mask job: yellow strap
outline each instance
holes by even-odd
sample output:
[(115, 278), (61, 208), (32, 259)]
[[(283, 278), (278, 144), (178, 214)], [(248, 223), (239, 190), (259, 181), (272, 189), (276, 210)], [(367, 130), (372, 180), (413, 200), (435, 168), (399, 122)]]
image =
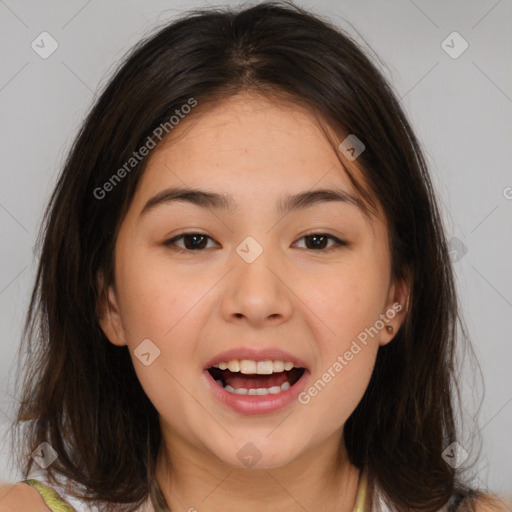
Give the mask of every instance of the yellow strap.
[(43, 484), (37, 480), (33, 479), (27, 479), (22, 481), (36, 488), (46, 504), (52, 512), (76, 512), (74, 508), (70, 506), (67, 502), (63, 500), (59, 494), (53, 489)]
[(367, 474), (364, 469), (360, 477), (360, 481), (357, 494), (355, 506), (352, 512), (365, 512), (365, 502), (367, 487)]

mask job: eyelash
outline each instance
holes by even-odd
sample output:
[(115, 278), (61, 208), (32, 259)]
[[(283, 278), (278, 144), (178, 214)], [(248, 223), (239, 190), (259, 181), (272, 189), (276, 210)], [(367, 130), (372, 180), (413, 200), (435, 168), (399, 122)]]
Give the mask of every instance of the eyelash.
[[(183, 253), (200, 252), (204, 251), (206, 249), (197, 249), (193, 250), (180, 247), (175, 244), (176, 241), (188, 236), (198, 235), (213, 240), (210, 236), (197, 232), (184, 232), (164, 242), (163, 241), (163, 245), (171, 248), (172, 250)], [(306, 249), (306, 250), (318, 252), (329, 252), (332, 250), (340, 248), (344, 246), (348, 246), (348, 243), (334, 236), (327, 233), (318, 233), (314, 232), (302, 236), (299, 240), (306, 238), (317, 236), (321, 237), (325, 237), (334, 241), (334, 245), (326, 249)]]

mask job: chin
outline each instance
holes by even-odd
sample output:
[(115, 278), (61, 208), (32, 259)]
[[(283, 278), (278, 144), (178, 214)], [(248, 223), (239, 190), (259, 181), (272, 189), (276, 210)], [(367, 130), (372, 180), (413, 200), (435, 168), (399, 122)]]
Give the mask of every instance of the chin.
[(269, 431), (267, 430), (265, 436), (258, 436), (248, 437), (246, 433), (242, 439), (235, 440), (230, 438), (227, 445), (222, 447), (216, 446), (212, 448), (211, 452), (226, 464), (234, 468), (241, 469), (273, 469), (287, 466), (299, 457), (304, 448), (303, 440), (287, 437), (285, 445), (280, 439), (265, 439)]

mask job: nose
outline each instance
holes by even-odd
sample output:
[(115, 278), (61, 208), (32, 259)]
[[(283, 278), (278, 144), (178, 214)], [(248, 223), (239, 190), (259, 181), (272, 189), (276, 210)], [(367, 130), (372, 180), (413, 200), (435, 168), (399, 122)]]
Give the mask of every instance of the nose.
[(249, 263), (250, 259), (245, 259), (236, 252), (232, 260), (234, 267), (227, 277), (227, 284), (222, 302), (221, 311), (226, 321), (247, 323), (254, 327), (262, 327), (270, 324), (275, 326), (287, 321), (291, 317), (293, 309), (293, 294), (291, 290), (292, 284), (276, 258), (272, 258), (270, 250), (263, 250), (255, 260)]

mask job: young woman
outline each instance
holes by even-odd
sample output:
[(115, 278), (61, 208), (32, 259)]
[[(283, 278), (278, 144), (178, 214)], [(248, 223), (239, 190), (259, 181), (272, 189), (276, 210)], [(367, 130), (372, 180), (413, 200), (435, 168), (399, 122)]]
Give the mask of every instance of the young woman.
[(241, 11), (217, 10), (194, 12), (172, 23), (136, 47), (101, 94), (76, 139), (46, 212), (40, 263), (26, 324), (27, 355), (16, 433), (24, 481), (4, 488), (0, 510), (240, 511), (464, 511), (506, 510), (497, 501), (463, 483), (459, 455), (455, 425), (454, 349), (459, 318), (452, 271), (440, 215), (422, 153), (405, 116), (386, 81), (354, 41), (330, 24), (290, 4), (261, 4)]

